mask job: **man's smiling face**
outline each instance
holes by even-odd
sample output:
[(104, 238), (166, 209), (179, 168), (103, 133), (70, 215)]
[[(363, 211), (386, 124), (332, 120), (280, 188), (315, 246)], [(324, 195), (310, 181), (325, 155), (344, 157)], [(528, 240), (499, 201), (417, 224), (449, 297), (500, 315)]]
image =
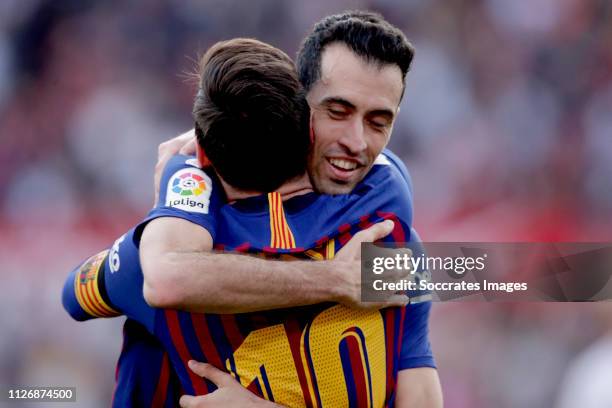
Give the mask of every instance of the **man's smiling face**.
[(308, 165), (309, 174), (315, 187), (319, 192), (329, 194), (347, 194), (363, 179), (372, 166), (375, 160), (389, 140), (403, 90), (402, 74), (398, 66), (391, 64), (381, 64), (375, 61), (367, 61), (353, 52), (343, 43), (333, 43), (326, 46), (321, 56), (321, 74), (319, 79), (312, 87), (307, 96), (311, 111), (311, 128), (314, 138)]

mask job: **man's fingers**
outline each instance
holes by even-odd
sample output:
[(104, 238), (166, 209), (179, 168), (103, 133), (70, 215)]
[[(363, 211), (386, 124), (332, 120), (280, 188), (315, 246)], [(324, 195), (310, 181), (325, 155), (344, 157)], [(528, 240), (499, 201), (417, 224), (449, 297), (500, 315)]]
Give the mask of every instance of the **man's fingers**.
[[(190, 130), (182, 134), (164, 142), (160, 143), (158, 147), (158, 163), (164, 163), (167, 159), (176, 154), (182, 152), (185, 147), (195, 141), (195, 133), (193, 129)], [(194, 144), (192, 152), (195, 152), (195, 146)]]
[(390, 297), (384, 301), (376, 302), (363, 302), (360, 304), (363, 308), (372, 310), (375, 309), (381, 309), (391, 307), (403, 307), (408, 305), (410, 300), (408, 296), (404, 294), (395, 294)]
[(196, 141), (195, 136), (192, 136), (191, 140), (190, 140), (184, 145), (183, 145), (179, 151), (179, 154), (186, 155), (195, 155), (196, 151)]
[(191, 129), (186, 132), (169, 140), (163, 142), (158, 145), (158, 159), (155, 168), (154, 180), (155, 188), (155, 204), (157, 204), (159, 194), (161, 177), (164, 167), (171, 157), (178, 153), (182, 154), (191, 155), (195, 154), (196, 148), (195, 129)]
[(179, 404), (181, 408), (193, 408), (197, 407), (197, 403), (198, 399), (194, 396), (186, 395), (182, 395), (179, 401)]
[(392, 296), (385, 302), (389, 307), (394, 306), (401, 306), (399, 307), (405, 306), (409, 303), (410, 299), (408, 295), (402, 294), (396, 294)]
[(231, 385), (235, 381), (231, 375), (223, 371), (218, 369), (211, 364), (198, 362), (194, 360), (190, 360), (188, 363), (189, 368), (196, 374), (202, 377), (211, 381), (218, 387), (226, 386)]
[(373, 242), (377, 240), (381, 239), (388, 235), (393, 230), (394, 226), (394, 222), (390, 220), (385, 220), (385, 221), (377, 223), (371, 226), (365, 230), (359, 232), (353, 237), (359, 242)]

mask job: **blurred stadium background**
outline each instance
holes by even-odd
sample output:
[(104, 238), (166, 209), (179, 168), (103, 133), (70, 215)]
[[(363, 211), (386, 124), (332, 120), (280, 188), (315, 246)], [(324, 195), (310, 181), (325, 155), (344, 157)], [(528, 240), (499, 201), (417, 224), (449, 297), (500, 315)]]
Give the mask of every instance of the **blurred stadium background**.
[[(217, 40), (249, 35), (271, 43), (294, 55), (302, 36), (322, 16), (355, 7), (377, 10), (406, 33), (418, 50), (390, 146), (410, 168), (415, 186), (415, 224), (425, 241), (612, 241), (612, 2), (605, 0), (393, 0), (304, 2), (279, 0), (243, 1), (234, 0), (96, 1), (4, 0), (0, 2), (0, 352), (0, 384), (77, 386), (78, 407), (109, 406), (113, 387), (115, 361), (121, 345), (121, 319), (76, 324), (61, 310), (60, 291), (65, 274), (85, 257), (106, 246), (144, 215), (153, 201), (152, 174), (158, 143), (189, 128), (193, 87), (184, 74), (193, 70), (197, 55)], [(448, 407), (563, 407), (574, 393), (576, 370), (583, 369), (582, 381), (591, 383), (588, 373), (601, 377), (601, 364), (612, 372), (612, 349), (608, 334), (612, 324), (611, 304), (514, 304), (454, 303), (435, 305), (431, 326), (431, 336)]]

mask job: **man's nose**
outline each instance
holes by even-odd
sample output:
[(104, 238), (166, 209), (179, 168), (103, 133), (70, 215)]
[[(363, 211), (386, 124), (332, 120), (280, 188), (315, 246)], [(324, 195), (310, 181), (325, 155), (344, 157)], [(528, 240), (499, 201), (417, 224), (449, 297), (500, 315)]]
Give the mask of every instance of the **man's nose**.
[(351, 154), (356, 155), (361, 153), (366, 150), (367, 146), (363, 123), (361, 120), (352, 120), (347, 123), (347, 128), (346, 128), (342, 138), (340, 139), (339, 143), (347, 149)]

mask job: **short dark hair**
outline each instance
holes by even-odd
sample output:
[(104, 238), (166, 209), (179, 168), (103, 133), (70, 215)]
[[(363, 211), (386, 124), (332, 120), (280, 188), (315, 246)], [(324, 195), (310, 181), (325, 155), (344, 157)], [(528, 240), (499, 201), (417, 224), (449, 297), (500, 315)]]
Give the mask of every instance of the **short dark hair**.
[(194, 102), (193, 112), (198, 143), (205, 151), (213, 167), (220, 176), (233, 187), (248, 191), (266, 192), (275, 190), (285, 182), (305, 172), (308, 150), (310, 146), (309, 129), (309, 112), (302, 87), (298, 79), (294, 63), (284, 52), (268, 44), (252, 39), (240, 38), (216, 43), (206, 52), (200, 63), (200, 88)]
[(320, 77), (321, 73), (321, 55), (325, 47), (329, 44), (337, 42), (344, 43), (354, 52), (369, 62), (384, 64), (396, 64), (400, 68), (402, 75), (402, 81), (404, 81), (414, 56), (414, 48), (400, 30), (386, 21), (380, 14), (367, 11), (348, 11), (344, 13), (328, 16), (316, 23), (312, 31), (303, 41), (297, 55), (297, 67), (300, 80), (307, 92)]

